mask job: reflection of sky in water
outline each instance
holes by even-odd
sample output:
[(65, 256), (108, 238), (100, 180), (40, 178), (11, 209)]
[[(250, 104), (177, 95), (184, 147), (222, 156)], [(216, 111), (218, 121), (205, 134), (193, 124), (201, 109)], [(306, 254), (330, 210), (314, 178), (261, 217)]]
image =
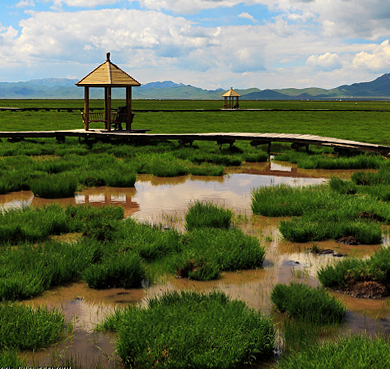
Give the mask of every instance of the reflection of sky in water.
[(282, 171), (291, 172), (292, 170), (291, 165), (289, 164), (280, 163), (276, 163), (272, 161), (268, 164), (270, 164), (270, 170), (277, 171)]
[(140, 210), (136, 215), (137, 218), (146, 220), (151, 216), (161, 213), (170, 214), (175, 212), (182, 213), (186, 211), (190, 203), (197, 200), (204, 201), (211, 201), (219, 205), (227, 207), (239, 212), (250, 212), (251, 192), (254, 188), (277, 185), (282, 183), (294, 186), (314, 185), (324, 183), (326, 179), (318, 178), (303, 178), (277, 177), (265, 175), (234, 174), (224, 177), (224, 181), (206, 181), (188, 178), (184, 183), (166, 185), (162, 184), (157, 186), (152, 185), (149, 181), (136, 182), (136, 194), (132, 200), (140, 204)]
[(125, 216), (133, 215), (137, 218), (147, 221), (162, 215), (169, 215), (182, 214), (186, 212), (190, 203), (197, 200), (204, 201), (211, 201), (216, 204), (230, 208), (238, 213), (250, 213), (251, 193), (253, 189), (263, 186), (272, 186), (280, 184), (287, 184), (294, 186), (314, 185), (326, 182), (324, 178), (298, 178), (279, 176), (237, 173), (226, 175), (222, 177), (192, 177), (160, 178), (142, 175), (138, 176), (135, 188), (113, 188), (105, 187), (91, 188), (76, 194), (75, 198), (49, 200), (36, 198), (30, 191), (12, 193), (0, 196), (0, 206), (5, 209), (14, 208), (31, 205), (36, 206), (48, 205), (52, 203), (59, 203), (64, 205), (73, 204), (90, 204), (94, 206), (109, 205), (122, 205), (125, 209)]

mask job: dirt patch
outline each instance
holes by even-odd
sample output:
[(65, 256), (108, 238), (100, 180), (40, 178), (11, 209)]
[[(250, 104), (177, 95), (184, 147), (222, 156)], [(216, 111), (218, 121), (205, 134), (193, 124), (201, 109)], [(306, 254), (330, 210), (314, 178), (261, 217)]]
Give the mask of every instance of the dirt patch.
[(377, 214), (370, 212), (362, 211), (364, 212), (359, 213), (358, 217), (362, 219), (367, 219), (373, 221), (383, 222), (385, 219), (381, 216)]
[(348, 291), (349, 294), (355, 297), (364, 298), (369, 298), (373, 299), (382, 298), (388, 295), (387, 288), (382, 284), (378, 282), (374, 281), (359, 281), (361, 282), (356, 282), (349, 286)]
[(346, 255), (339, 253), (331, 249), (321, 249), (317, 247), (312, 247), (314, 248), (310, 248), (307, 250), (311, 253), (319, 255), (331, 255), (335, 257), (342, 257), (346, 256)]
[(341, 243), (348, 245), (358, 245), (360, 244), (356, 238), (357, 237), (351, 236), (348, 236), (344, 237), (339, 238), (341, 239), (336, 240), (336, 242)]

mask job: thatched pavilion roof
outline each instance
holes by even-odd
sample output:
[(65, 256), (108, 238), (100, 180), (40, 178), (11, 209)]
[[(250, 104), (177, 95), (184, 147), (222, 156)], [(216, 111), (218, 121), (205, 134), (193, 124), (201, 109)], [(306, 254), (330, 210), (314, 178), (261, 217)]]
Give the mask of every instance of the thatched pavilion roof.
[(86, 76), (75, 84), (78, 86), (105, 87), (117, 87), (136, 86), (140, 86), (141, 84), (117, 66), (110, 61), (110, 53), (107, 53), (107, 60), (96, 68)]
[(234, 91), (232, 87), (231, 89), (221, 96), (224, 97), (241, 97), (241, 95), (235, 91)]

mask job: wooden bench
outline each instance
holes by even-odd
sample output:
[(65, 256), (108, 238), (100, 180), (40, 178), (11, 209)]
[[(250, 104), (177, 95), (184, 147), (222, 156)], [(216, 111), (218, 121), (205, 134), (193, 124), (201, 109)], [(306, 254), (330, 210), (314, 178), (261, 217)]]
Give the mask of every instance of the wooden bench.
[[(131, 130), (131, 125), (134, 117), (134, 113), (130, 113), (130, 121), (128, 121), (128, 117), (127, 113), (123, 113), (111, 112), (111, 123), (115, 130), (122, 130), (122, 123), (126, 123), (126, 130), (129, 131)], [(86, 118), (86, 114), (81, 111), (82, 119), (84, 123), (85, 130), (89, 130), (89, 124), (95, 122), (101, 122), (105, 123), (105, 128), (107, 128), (106, 125), (107, 121), (106, 121), (104, 112), (89, 112), (88, 121)]]

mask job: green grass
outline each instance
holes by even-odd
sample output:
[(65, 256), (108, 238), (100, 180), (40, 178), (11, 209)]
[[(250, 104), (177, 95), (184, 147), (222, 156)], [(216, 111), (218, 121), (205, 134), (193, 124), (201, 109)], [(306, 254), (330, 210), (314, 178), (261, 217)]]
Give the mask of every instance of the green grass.
[(65, 233), (80, 232), (85, 232), (91, 228), (91, 222), (95, 228), (100, 228), (101, 224), (107, 221), (114, 226), (116, 222), (122, 219), (124, 211), (123, 208), (110, 206), (103, 208), (93, 208), (90, 206), (72, 206), (62, 207), (59, 205), (52, 205), (39, 208), (27, 208), (6, 210), (0, 214), (0, 245), (14, 245), (26, 242), (38, 242), (47, 240), (50, 235), (57, 235)]
[(326, 169), (331, 170), (354, 169), (378, 169), (383, 164), (384, 160), (380, 155), (366, 154), (361, 154), (357, 155), (351, 154), (351, 156), (344, 156), (332, 157), (327, 155), (327, 153), (318, 154), (314, 153), (307, 153), (296, 151), (288, 151), (275, 156), (274, 160), (283, 161), (287, 161), (291, 163), (297, 164), (298, 168), (311, 169)]
[(313, 187), (306, 187), (296, 188), (284, 185), (272, 187), (262, 187), (252, 191), (252, 212), (266, 216), (295, 216), (290, 220), (284, 220), (280, 222), (279, 230), (285, 238), (293, 242), (319, 241), (329, 239), (339, 239), (343, 237), (353, 236), (357, 238), (358, 242), (366, 244), (377, 244), (381, 242), (381, 228), (378, 221), (388, 224), (390, 220), (390, 205), (386, 204), (369, 197), (353, 195), (355, 186), (339, 179), (332, 179), (329, 186), (325, 185)]
[(308, 211), (317, 209), (322, 206), (327, 201), (324, 197), (325, 187), (315, 186), (317, 187), (293, 187), (286, 185), (279, 185), (272, 187), (262, 187), (252, 190), (252, 201), (251, 206), (253, 213), (271, 217), (292, 216), (299, 216)]
[(101, 253), (101, 245), (93, 242), (80, 241), (72, 244), (65, 244), (54, 242), (50, 242), (37, 246), (26, 245), (24, 246), (20, 245), (17, 249), (7, 248), (3, 250), (0, 256), (0, 300), (7, 300), (11, 301), (28, 299), (38, 295), (51, 287), (65, 284), (81, 278), (82, 271), (91, 264), (99, 260)]
[(376, 282), (381, 284), (384, 288), (385, 295), (388, 295), (390, 291), (390, 248), (381, 247), (381, 249), (370, 257), (370, 258), (362, 260), (362, 259), (349, 258), (340, 261), (334, 265), (328, 265), (321, 268), (318, 272), (318, 278), (322, 285), (330, 288), (347, 289), (352, 286), (357, 282)]
[(157, 365), (162, 368), (237, 368), (243, 365), (266, 359), (272, 355), (273, 351), (275, 332), (271, 320), (250, 309), (242, 301), (231, 301), (223, 292), (213, 292), (209, 294), (201, 294), (184, 291), (168, 293), (159, 298), (149, 299), (147, 308), (128, 307), (123, 310), (117, 310), (115, 314), (106, 319), (101, 328), (120, 332), (117, 342), (117, 351), (124, 364), (129, 367), (137, 367), (150, 368)]
[(186, 175), (190, 173), (190, 170), (186, 162), (175, 158), (168, 154), (163, 154), (156, 156), (158, 155), (150, 156), (147, 161), (144, 158), (144, 165), (141, 171), (143, 173), (147, 173), (152, 174), (158, 177), (172, 177)]
[(104, 181), (107, 186), (114, 187), (134, 187), (136, 180), (136, 174), (134, 173), (125, 173), (113, 171), (111, 171), (106, 173), (105, 176)]
[(271, 294), (271, 300), (278, 311), (292, 318), (318, 324), (330, 324), (339, 323), (343, 320), (346, 310), (342, 303), (332, 297), (321, 287), (315, 288), (299, 283), (291, 283), (290, 285), (278, 284), (275, 286)]
[(84, 279), (90, 288), (98, 289), (121, 288), (138, 288), (142, 286), (142, 283), (148, 279), (146, 271), (142, 263), (142, 259), (137, 255), (128, 253), (124, 253), (121, 255), (114, 255), (101, 260), (101, 262), (94, 264), (86, 269), (83, 274)]
[(184, 235), (183, 240), (182, 253), (176, 255), (172, 260), (173, 269), (176, 270), (179, 276), (199, 280), (206, 280), (218, 278), (220, 271), (251, 269), (262, 266), (265, 255), (265, 248), (261, 247), (257, 238), (246, 235), (241, 231), (237, 229), (232, 229), (228, 230), (220, 229), (205, 228), (195, 230)]
[(330, 188), (334, 191), (340, 194), (356, 194), (357, 190), (356, 186), (353, 182), (341, 179), (337, 177), (331, 177), (329, 183)]
[(190, 174), (198, 176), (222, 176), (224, 173), (224, 167), (222, 166), (210, 164), (209, 163), (205, 163), (197, 166), (189, 166), (189, 170)]
[[(149, 128), (154, 133), (230, 132), (262, 132), (285, 133), (302, 133), (381, 144), (390, 144), (390, 140), (383, 130), (387, 123), (387, 113), (389, 109), (385, 102), (325, 102), (283, 101), (242, 101), (242, 108), (277, 109), (272, 111), (223, 112), (219, 111), (205, 112), (178, 112), (174, 110), (187, 109), (219, 109), (222, 105), (223, 101), (154, 101), (136, 100), (132, 103), (135, 114), (133, 128)], [(3, 130), (17, 131), (24, 130), (49, 130), (68, 129), (77, 129), (83, 127), (80, 111), (68, 112), (47, 111), (39, 112), (5, 112), (0, 112)], [(22, 106), (55, 107), (59, 105), (64, 106), (68, 104), (79, 109), (83, 109), (83, 100), (2, 100), (1, 104), (5, 106), (16, 105)], [(91, 106), (103, 107), (103, 102), (98, 100), (91, 100)], [(124, 103), (120, 100), (113, 100), (113, 109)], [(162, 111), (136, 111), (142, 109), (162, 109)], [(323, 109), (317, 111), (311, 109)]]
[(377, 244), (381, 243), (382, 237), (381, 226), (377, 223), (368, 221), (348, 220), (340, 220), (336, 219), (332, 220), (328, 220), (320, 217), (326, 212), (322, 212), (319, 214), (314, 214), (310, 216), (304, 216), (301, 218), (295, 218), (290, 221), (281, 221), (279, 229), (285, 239), (295, 242), (323, 241), (329, 239), (338, 240), (342, 238), (351, 236), (355, 237), (358, 243), (367, 244)]
[(32, 180), (30, 184), (30, 188), (36, 197), (47, 198), (51, 199), (56, 198), (65, 198), (74, 197), (76, 190), (77, 192), (78, 183), (75, 177), (69, 173), (70, 174), (56, 174), (46, 175), (36, 179)]
[(361, 369), (385, 369), (390, 367), (390, 345), (388, 339), (384, 338), (373, 338), (358, 335), (345, 338), (340, 338), (335, 342), (317, 343), (307, 346), (306, 350), (295, 352), (282, 358), (275, 368), (279, 369), (326, 369), (330, 368)]
[(31, 350), (40, 349), (58, 341), (61, 337), (64, 329), (64, 314), (54, 309), (40, 308), (34, 308), (13, 303), (0, 303), (0, 349)]
[(27, 361), (20, 356), (15, 350), (5, 349), (7, 350), (4, 350), (0, 351), (0, 367), (7, 368), (5, 367), (13, 368), (28, 367), (27, 362)]
[(122, 226), (117, 233), (115, 240), (119, 251), (131, 251), (141, 256), (146, 262), (150, 262), (172, 256), (174, 254), (181, 252), (181, 235), (173, 229), (164, 230), (158, 226), (152, 226), (136, 222), (134, 219), (128, 218), (122, 222)]
[(231, 210), (222, 208), (216, 205), (207, 202), (195, 201), (189, 208), (187, 212), (185, 217), (186, 225), (186, 229), (189, 230), (206, 227), (219, 228), (223, 228), (228, 229), (231, 225), (232, 218), (233, 214)]

